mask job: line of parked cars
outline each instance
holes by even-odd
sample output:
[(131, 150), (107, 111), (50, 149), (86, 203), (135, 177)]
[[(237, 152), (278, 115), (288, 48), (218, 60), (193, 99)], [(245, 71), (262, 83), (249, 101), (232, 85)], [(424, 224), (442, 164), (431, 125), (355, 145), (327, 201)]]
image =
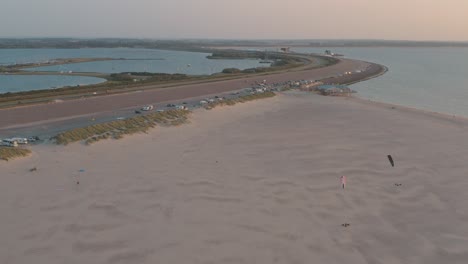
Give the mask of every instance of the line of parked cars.
[(217, 101), (221, 101), (225, 100), (225, 97), (222, 97), (216, 96), (213, 98), (206, 98), (200, 101), (199, 103), (202, 105), (210, 103), (213, 103)]
[[(154, 106), (152, 105), (146, 105), (139, 109), (135, 110), (135, 113), (138, 114), (142, 114), (142, 112), (145, 112), (154, 110)], [(184, 102), (182, 105), (178, 105), (174, 104), (171, 103), (166, 105), (167, 108), (173, 108), (185, 110), (188, 110), (188, 107), (185, 105), (188, 103)], [(162, 112), (165, 110), (160, 109), (156, 111), (158, 112)]]

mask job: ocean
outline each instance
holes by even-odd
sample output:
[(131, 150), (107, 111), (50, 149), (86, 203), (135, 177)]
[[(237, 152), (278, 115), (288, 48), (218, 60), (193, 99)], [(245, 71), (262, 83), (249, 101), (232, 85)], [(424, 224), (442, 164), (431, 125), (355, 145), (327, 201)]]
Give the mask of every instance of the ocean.
[[(468, 48), (444, 48), (373, 47), (345, 48), (324, 47), (322, 48), (292, 48), (290, 51), (304, 53), (317, 53), (324, 54), (325, 49), (331, 50), (332, 52), (345, 55), (345, 58), (356, 59), (383, 64), (390, 70), (380, 77), (352, 85), (352, 89), (358, 92), (356, 96), (366, 99), (447, 114), (468, 117)], [(264, 50), (263, 47), (257, 50)]]
[[(358, 91), (357, 96), (376, 101), (400, 105), (424, 110), (468, 117), (468, 48), (381, 48), (328, 48), (335, 53), (344, 54), (346, 58), (358, 59), (378, 63), (387, 66), (389, 71), (380, 77), (352, 85), (352, 89)], [(326, 48), (320, 49), (297, 48), (297, 52), (319, 52), (323, 53)]]

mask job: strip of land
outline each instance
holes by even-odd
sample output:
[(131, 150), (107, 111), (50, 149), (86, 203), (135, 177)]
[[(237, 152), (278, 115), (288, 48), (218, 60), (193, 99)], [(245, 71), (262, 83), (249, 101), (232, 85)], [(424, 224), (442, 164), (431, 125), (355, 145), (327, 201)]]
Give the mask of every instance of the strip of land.
[[(23, 126), (32, 123), (52, 121), (58, 119), (62, 120), (80, 116), (112, 111), (132, 107), (163, 102), (226, 92), (249, 87), (254, 83), (261, 82), (265, 80), (269, 83), (274, 83), (292, 80), (318, 80), (328, 78), (330, 83), (341, 83), (355, 81), (377, 75), (384, 71), (384, 67), (379, 65), (361, 61), (345, 59), (341, 59), (338, 63), (327, 67), (310, 69), (305, 68), (268, 75), (255, 75), (251, 77), (246, 76), (241, 78), (224, 80), (219, 81), (190, 83), (185, 85), (179, 84), (173, 87), (167, 87), (163, 89), (154, 89), (158, 88), (150, 85), (141, 87), (137, 92), (133, 92), (102, 96), (82, 98), (62, 101), (58, 103), (39, 104), (35, 105), (21, 106), (5, 109), (0, 109), (0, 130), (10, 128), (17, 126)], [(349, 71), (353, 72), (358, 69), (362, 72), (344, 76), (343, 73)]]
[[(23, 105), (48, 102), (59, 99), (64, 100), (79, 98), (83, 96), (97, 96), (129, 92), (138, 90), (142, 88), (151, 89), (165, 88), (180, 85), (211, 82), (257, 76), (268, 74), (275, 74), (288, 71), (297, 71), (328, 66), (338, 62), (334, 58), (317, 55), (275, 53), (271, 55), (275, 59), (270, 67), (259, 67), (241, 70), (234, 68), (230, 68), (224, 69), (222, 73), (206, 75), (165, 74), (161, 73), (135, 72), (127, 72), (112, 74), (107, 74), (92, 72), (67, 72), (39, 71), (29, 72), (21, 70), (24, 66), (11, 65), (5, 67), (19, 67), (16, 72), (7, 74), (26, 75), (64, 75), (96, 77), (106, 79), (107, 82), (92, 85), (68, 87), (63, 87), (55, 89), (49, 89), (0, 94), (0, 108), (5, 108), (18, 105)], [(215, 50), (209, 58), (216, 58), (227, 57), (235, 59), (247, 58), (254, 59), (262, 58), (264, 54), (260, 52), (236, 51), (229, 50), (221, 52)], [(118, 59), (121, 60), (131, 60), (129, 59)]]
[(116, 60), (122, 60), (124, 59), (102, 58), (57, 58), (59, 59), (54, 59), (49, 61), (29, 63), (24, 63), (2, 66), (0, 68), (0, 73), (9, 73), (14, 74), (24, 69), (39, 67), (46, 66), (54, 66), (67, 64), (71, 64), (89, 62), (101, 61)]

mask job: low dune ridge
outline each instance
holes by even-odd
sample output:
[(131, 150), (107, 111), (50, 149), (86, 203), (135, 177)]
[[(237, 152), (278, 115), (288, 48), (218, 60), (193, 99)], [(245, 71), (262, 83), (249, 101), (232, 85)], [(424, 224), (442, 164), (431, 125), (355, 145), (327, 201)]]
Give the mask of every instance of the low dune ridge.
[[(465, 263), (468, 258), (468, 221), (466, 161), (468, 154), (468, 121), (346, 98), (335, 98), (290, 91), (268, 99), (209, 110), (199, 109), (194, 112), (190, 123), (179, 127), (157, 128), (147, 134), (135, 135), (119, 141), (107, 140), (88, 146), (73, 144), (68, 146), (40, 145), (33, 147), (32, 157), (0, 163), (0, 231), (1, 235), (0, 263), (301, 263), (419, 263), (423, 264)], [(347, 176), (346, 189), (341, 189), (340, 176)], [(390, 165), (387, 155), (392, 155), (395, 166)]]

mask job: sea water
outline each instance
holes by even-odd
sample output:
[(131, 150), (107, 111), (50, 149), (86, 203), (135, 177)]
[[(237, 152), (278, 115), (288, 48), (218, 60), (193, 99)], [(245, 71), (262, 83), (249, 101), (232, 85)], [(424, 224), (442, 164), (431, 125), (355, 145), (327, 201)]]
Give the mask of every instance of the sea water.
[(342, 48), (326, 47), (322, 48), (292, 48), (296, 52), (324, 54), (327, 49), (335, 53), (344, 54), (345, 58), (358, 59), (381, 64), (388, 67), (388, 72), (379, 77), (352, 85), (352, 89), (358, 91), (357, 96), (371, 100), (400, 105), (424, 110), (468, 117), (468, 48), (452, 48), (446, 47), (430, 48), (408, 47), (376, 47)]
[(105, 81), (104, 79), (92, 77), (70, 76), (41, 75), (40, 76), (22, 75), (0, 75), (0, 93), (15, 92), (56, 88), (67, 86), (87, 85), (99, 83)]

